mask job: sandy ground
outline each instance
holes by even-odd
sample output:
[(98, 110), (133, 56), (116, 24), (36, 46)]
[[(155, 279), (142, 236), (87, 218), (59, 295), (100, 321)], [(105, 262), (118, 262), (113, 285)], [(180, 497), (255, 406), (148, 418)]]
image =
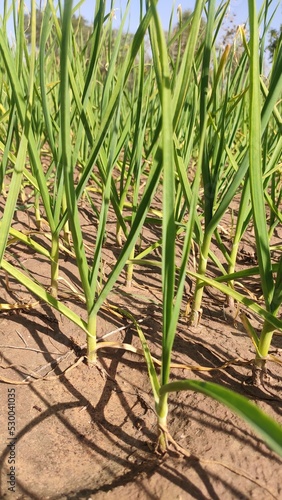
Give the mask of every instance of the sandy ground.
[[(1, 435), (0, 464), (1, 470), (0, 497), (4, 499), (64, 500), (69, 499), (142, 499), (162, 500), (171, 499), (282, 499), (281, 461), (241, 420), (220, 404), (202, 395), (189, 392), (174, 393), (170, 396), (169, 429), (175, 441), (191, 455), (186, 458), (172, 449), (163, 457), (154, 452), (157, 434), (154, 404), (145, 364), (141, 356), (115, 348), (100, 350), (96, 367), (88, 367), (84, 360), (85, 335), (77, 327), (44, 304), (38, 304), (33, 308), (0, 312), (0, 347), (1, 353), (0, 382), (0, 431)], [(234, 321), (224, 305), (224, 297), (208, 289), (204, 297), (202, 322), (198, 328), (191, 328), (183, 315), (180, 319), (173, 354), (173, 362), (212, 368), (213, 371), (172, 369), (172, 379), (187, 378), (215, 381), (248, 397), (282, 424), (281, 401), (278, 389), (281, 378), (281, 366), (270, 363), (271, 385), (266, 389), (257, 389), (245, 383), (250, 375), (254, 349), (238, 317)], [(122, 277), (108, 298), (108, 305), (100, 311), (98, 327), (99, 338), (122, 327), (127, 327), (110, 335), (109, 340), (141, 346), (135, 328), (125, 317), (114, 315), (111, 304), (127, 309), (138, 320), (155, 356), (160, 357), (162, 323), (160, 274), (154, 269), (136, 268), (132, 287), (126, 288)], [(41, 282), (48, 284), (50, 268), (47, 262), (19, 245), (9, 249), (9, 260), (17, 265), (19, 261)], [(1, 303), (34, 303), (36, 299), (12, 279), (8, 282), (1, 271)], [(79, 284), (73, 259), (61, 259), (59, 274), (78, 288)], [(105, 276), (109, 271), (117, 249), (108, 237), (105, 256)], [(247, 266), (254, 247), (245, 242), (241, 249), (241, 266)], [(84, 305), (76, 298), (64, 298), (66, 304), (84, 317)], [(281, 359), (282, 337), (274, 336), (272, 352)], [(85, 210), (84, 218), (85, 232), (90, 235), (91, 223)], [(20, 213), (15, 228), (24, 223), (25, 214)], [(215, 369), (230, 360), (230, 365), (223, 370)], [(258, 318), (251, 317), (254, 326), (260, 328)], [(185, 302), (189, 300), (189, 283), (187, 283)], [(258, 285), (255, 281), (252, 285), (254, 292)]]

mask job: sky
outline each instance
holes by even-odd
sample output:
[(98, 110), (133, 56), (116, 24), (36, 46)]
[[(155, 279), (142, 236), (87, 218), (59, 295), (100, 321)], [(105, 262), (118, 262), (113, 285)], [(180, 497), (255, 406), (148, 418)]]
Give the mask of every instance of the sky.
[[(195, 0), (158, 0), (158, 11), (162, 21), (163, 27), (167, 30), (172, 9), (174, 13), (174, 18), (173, 25), (177, 24), (177, 8), (179, 4), (182, 6), (182, 11), (189, 10), (193, 10), (195, 4)], [(248, 0), (231, 0), (228, 15), (231, 19), (233, 16), (236, 25), (246, 22), (248, 15)], [(139, 0), (132, 0), (131, 5), (131, 11), (130, 15), (131, 19), (130, 24), (133, 28), (133, 32), (138, 24)], [(124, 11), (127, 1), (125, 0), (116, 0), (116, 7), (120, 7)], [(86, 0), (84, 8), (85, 8), (85, 13), (90, 10), (91, 0)], [(257, 6), (260, 8), (264, 0), (257, 0)], [(280, 4), (280, 19), (282, 24), (282, 9)], [(282, 3), (274, 1), (273, 4)], [(277, 26), (280, 26), (279, 21)]]
[[(177, 22), (177, 7), (180, 3), (182, 10), (193, 10), (195, 4), (195, 0), (158, 0), (158, 11), (161, 18), (164, 29), (168, 28), (170, 18), (172, 10), (174, 11), (173, 24), (174, 26)], [(234, 20), (235, 25), (237, 25), (245, 23), (248, 17), (248, 0), (231, 0), (228, 14), (227, 15)], [(129, 21), (130, 31), (134, 32), (138, 26), (139, 16), (139, 8), (140, 0), (131, 0), (131, 5), (129, 17)], [(80, 10), (81, 14), (87, 19), (93, 19), (94, 4), (94, 0), (85, 0), (83, 6)], [(281, 0), (272, 0), (272, 5), (275, 6), (279, 4), (278, 11), (272, 24), (273, 27), (279, 28), (282, 23), (282, 4)], [(127, 2), (127, 0), (115, 0), (116, 14), (116, 25), (118, 26), (121, 13), (124, 13)], [(263, 0), (257, 0), (257, 7), (258, 9), (263, 5)], [(110, 1), (108, 0), (107, 3), (108, 8), (110, 8)]]
[[(158, 0), (158, 10), (164, 29), (168, 28), (170, 18), (172, 9), (174, 13), (173, 20), (173, 27), (177, 22), (177, 7), (180, 3), (183, 11), (188, 10), (193, 10), (195, 4), (195, 0)], [(231, 0), (229, 10), (227, 16), (230, 21), (233, 19), (235, 26), (245, 23), (247, 21), (248, 13), (248, 0)], [(131, 0), (131, 4), (127, 27), (133, 34), (138, 26), (139, 16), (139, 8), (140, 0)], [(94, 16), (95, 0), (85, 0), (79, 11), (81, 15), (91, 22)], [(268, 0), (274, 8), (278, 4), (278, 9), (275, 18), (271, 24), (271, 27), (278, 29), (282, 23), (282, 0)], [(115, 14), (114, 27), (118, 27), (120, 23), (120, 16), (124, 13), (127, 2), (127, 0), (115, 0)], [(0, 15), (2, 15), (4, 2), (0, 0)], [(106, 11), (110, 9), (110, 0), (106, 0)], [(257, 7), (260, 8), (263, 3), (263, 0), (257, 0)], [(30, 0), (25, 0), (25, 3), (28, 9), (30, 6)], [(77, 4), (79, 0), (73, 0), (73, 5)], [(46, 0), (41, 0), (41, 5), (44, 5)], [(37, 0), (37, 5), (40, 5), (40, 0)], [(11, 2), (14, 0), (8, 0)]]

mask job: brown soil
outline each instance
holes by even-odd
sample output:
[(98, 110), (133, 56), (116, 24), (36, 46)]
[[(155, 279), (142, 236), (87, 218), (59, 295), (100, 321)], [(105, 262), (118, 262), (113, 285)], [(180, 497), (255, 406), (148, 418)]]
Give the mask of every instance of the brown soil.
[[(189, 392), (173, 393), (170, 398), (169, 430), (175, 441), (192, 455), (187, 458), (172, 449), (163, 457), (153, 451), (156, 440), (156, 419), (153, 400), (144, 360), (136, 354), (112, 348), (99, 351), (97, 366), (90, 368), (83, 362), (85, 335), (69, 321), (42, 303), (33, 308), (2, 311), (0, 318), (1, 380), (8, 379), (15, 383), (0, 383), (1, 421), (1, 473), (0, 496), (4, 499), (100, 499), (225, 499), (282, 499), (281, 460), (250, 429), (244, 422), (220, 404), (202, 395)], [(215, 368), (230, 360), (230, 365), (226, 369), (212, 371), (173, 369), (172, 378), (189, 378), (215, 381), (248, 397), (278, 421), (282, 423), (282, 404), (276, 386), (280, 385), (281, 369), (278, 364), (268, 363), (272, 383), (264, 388), (255, 388), (245, 383), (251, 372), (254, 349), (238, 317), (224, 306), (224, 297), (208, 288), (204, 297), (201, 327), (190, 328), (184, 315), (180, 318), (173, 354), (173, 362)], [(114, 314), (110, 306), (114, 304), (131, 312), (140, 323), (155, 356), (160, 357), (162, 323), (160, 274), (154, 269), (136, 268), (132, 287), (126, 288), (121, 278), (109, 297), (108, 306), (101, 310), (98, 327), (99, 337), (125, 326), (107, 338), (140, 347), (135, 327), (123, 317)], [(49, 284), (50, 267), (44, 258), (36, 256), (19, 245), (9, 248), (9, 262), (20, 262), (42, 283)], [(16, 442), (16, 490), (9, 491), (8, 475), (13, 450), (8, 446), (8, 392), (15, 394)], [(37, 300), (11, 279), (8, 284), (3, 272), (0, 276), (2, 293), (1, 303), (33, 303)], [(114, 243), (114, 223), (109, 229), (105, 255), (105, 276), (119, 250)], [(79, 288), (74, 259), (61, 260), (60, 276)], [(241, 265), (246, 267), (248, 258), (254, 258), (253, 245), (245, 241), (241, 249)], [(78, 299), (69, 297), (64, 302), (84, 317), (84, 306)], [(93, 226), (86, 210), (82, 209), (85, 234), (90, 235), (88, 243), (91, 247), (91, 233)], [(282, 338), (275, 335), (272, 352), (281, 358)], [(16, 227), (32, 224), (25, 213), (19, 212)], [(259, 327), (259, 320), (252, 316), (252, 325)], [(149, 229), (142, 239), (150, 239)], [(41, 378), (25, 378), (35, 373)], [(24, 380), (31, 382), (27, 385), (17, 385)], [(255, 293), (257, 282), (254, 278), (253, 287)], [(187, 282), (187, 302), (190, 287)], [(61, 291), (66, 283), (61, 281)]]

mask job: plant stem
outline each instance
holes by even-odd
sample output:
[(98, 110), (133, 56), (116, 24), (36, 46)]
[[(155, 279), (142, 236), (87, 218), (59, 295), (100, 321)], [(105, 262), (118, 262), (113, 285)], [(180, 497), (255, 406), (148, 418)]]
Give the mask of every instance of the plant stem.
[(158, 446), (159, 450), (161, 453), (165, 453), (167, 449), (167, 440), (166, 436), (167, 426), (168, 404), (168, 393), (163, 393), (160, 397), (158, 404), (157, 403), (156, 408), (158, 419), (158, 425), (159, 433)]
[[(239, 241), (235, 241), (235, 238), (232, 244), (232, 250), (230, 255), (230, 259), (231, 263), (228, 268), (228, 273), (231, 274), (235, 272), (236, 265), (236, 261), (239, 245)], [(227, 295), (226, 300), (227, 298), (227, 303), (229, 307), (234, 307), (235, 303), (234, 299), (231, 295)], [(233, 289), (234, 289), (234, 282), (233, 280), (229, 282), (229, 286)]]
[(36, 192), (34, 201), (35, 217), (35, 223), (38, 230), (41, 230), (41, 217), (40, 210), (39, 197), (39, 193), (37, 193)]
[[(247, 224), (251, 214), (249, 204), (250, 206), (250, 190), (248, 178), (244, 185), (241, 198), (240, 205), (236, 227), (234, 238), (232, 244), (232, 251), (231, 249), (228, 271), (229, 275), (230, 274), (234, 273), (236, 269), (237, 257), (240, 242), (244, 233)], [(229, 295), (227, 297), (227, 302), (229, 307), (234, 307), (234, 298)], [(234, 288), (234, 282), (232, 280), (229, 284), (230, 288)]]
[[(71, 247), (71, 233), (68, 220), (67, 220), (63, 227), (64, 235), (64, 240), (66, 247), (70, 249)], [(67, 209), (67, 204), (66, 193), (64, 192), (62, 199), (62, 212), (64, 213)]]
[[(127, 287), (131, 287), (132, 286), (132, 282), (134, 266), (132, 262), (130, 262), (127, 267), (126, 285)], [(134, 259), (135, 251), (135, 245), (130, 253), (129, 260)]]
[(51, 263), (51, 295), (55, 298), (57, 298), (58, 292), (58, 286), (59, 264), (59, 236), (57, 232), (52, 235), (51, 253), (50, 251)]
[[(266, 358), (268, 354), (272, 339), (273, 334), (275, 330), (275, 327), (267, 321), (265, 321), (263, 327), (260, 337), (258, 346), (260, 355), (262, 358)], [(256, 360), (259, 357), (257, 356)]]
[(95, 364), (96, 362), (97, 357), (96, 350), (96, 344), (97, 322), (97, 315), (95, 314), (91, 314), (88, 318), (88, 322), (87, 327), (88, 331), (87, 342), (87, 363), (90, 364)]
[[(203, 292), (204, 291), (203, 282), (201, 279), (197, 279), (194, 297), (192, 309), (191, 317), (190, 321), (193, 326), (198, 326), (201, 316), (201, 307)], [(208, 254), (211, 242), (212, 233), (206, 233), (204, 237), (203, 243), (202, 245), (199, 263), (198, 269), (198, 273), (204, 276), (206, 273)]]
[(253, 384), (257, 386), (261, 385), (263, 382), (263, 376), (265, 372), (266, 362), (267, 362), (267, 358), (271, 344), (274, 331), (275, 331), (275, 327), (265, 320), (263, 327), (259, 340), (257, 353), (254, 361), (252, 379)]

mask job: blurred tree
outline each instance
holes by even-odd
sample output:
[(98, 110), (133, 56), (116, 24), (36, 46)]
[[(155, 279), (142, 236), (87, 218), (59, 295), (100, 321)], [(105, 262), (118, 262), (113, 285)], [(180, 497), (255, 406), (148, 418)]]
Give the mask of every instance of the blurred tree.
[[(39, 46), (40, 34), (43, 16), (43, 14), (42, 10), (37, 8), (36, 11), (36, 42), (37, 46)], [(25, 35), (29, 43), (31, 42), (31, 33), (30, 14), (25, 12), (24, 17), (24, 25)]]
[[(190, 32), (193, 13), (191, 10), (185, 10), (183, 13), (180, 5), (177, 10), (178, 10), (178, 22), (171, 32), (167, 34), (168, 38), (170, 47), (170, 53), (172, 61), (175, 62), (180, 55), (181, 57), (185, 50), (189, 36)], [(202, 17), (201, 21), (198, 41), (196, 49), (197, 50), (203, 42), (205, 34), (206, 22)]]
[(78, 38), (79, 43), (83, 48), (87, 42), (93, 31), (93, 26), (82, 16), (78, 16), (80, 17), (73, 16), (72, 20), (72, 24), (75, 36)]
[[(72, 20), (73, 30), (78, 40), (81, 47), (84, 47), (88, 40), (92, 32), (92, 27), (87, 21), (84, 17), (80, 16), (79, 17), (73, 16)], [(39, 45), (41, 28), (43, 17), (44, 12), (41, 7), (36, 9), (36, 43), (38, 47)], [(30, 16), (27, 12), (24, 16), (24, 24), (25, 34), (28, 41), (30, 44), (31, 38), (31, 33)]]
[(267, 47), (270, 53), (270, 57), (272, 61), (274, 54), (276, 48), (282, 40), (282, 23), (279, 30), (273, 29), (270, 30), (269, 37), (269, 44)]

